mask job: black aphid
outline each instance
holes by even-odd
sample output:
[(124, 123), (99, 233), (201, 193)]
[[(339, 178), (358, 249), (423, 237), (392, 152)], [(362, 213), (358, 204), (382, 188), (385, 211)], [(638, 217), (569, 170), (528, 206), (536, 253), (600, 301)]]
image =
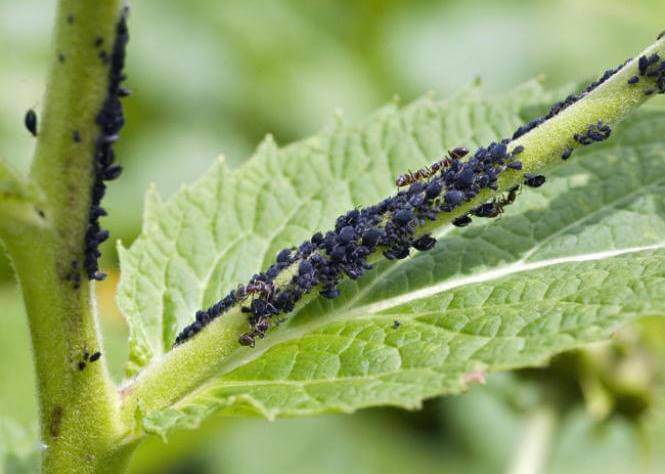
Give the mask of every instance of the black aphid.
[(24, 124), (27, 129), (33, 136), (37, 136), (37, 115), (33, 109), (29, 109), (26, 113), (24, 119)]
[(569, 147), (562, 153), (561, 157), (564, 161), (565, 160), (569, 159), (572, 154), (573, 150), (574, 149)]
[(536, 175), (528, 173), (527, 172), (524, 176), (524, 182), (527, 186), (535, 188), (542, 186), (546, 181), (546, 177), (542, 175)]
[(101, 352), (97, 351), (98, 352), (94, 352), (89, 358), (89, 362), (94, 362), (100, 359), (101, 355)]
[(401, 324), (398, 320), (394, 320), (393, 323), (392, 328), (394, 329), (398, 329), (401, 325)]
[(429, 235), (425, 235), (414, 241), (412, 245), (417, 250), (421, 251), (425, 251), (429, 250), (433, 248), (437, 242), (435, 238), (434, 238)]
[(75, 18), (73, 14), (68, 14), (66, 20), (68, 24), (73, 24)]
[(340, 294), (340, 290), (339, 289), (335, 287), (336, 288), (332, 288), (321, 290), (320, 294), (326, 298), (331, 299), (337, 298)]
[(59, 54), (58, 52), (58, 60), (60, 63), (64, 63), (66, 58), (64, 54), (65, 53), (60, 52)]
[(74, 130), (72, 133), (72, 140), (77, 143), (80, 143), (81, 141), (81, 136), (79, 131), (78, 130)]
[(400, 209), (394, 214), (393, 219), (395, 222), (402, 226), (406, 226), (414, 219), (414, 215), (412, 211), (408, 209)]
[(513, 149), (512, 154), (513, 155), (517, 155), (523, 152), (525, 148), (521, 145), (519, 145)]
[(648, 66), (648, 61), (646, 56), (642, 55), (638, 60), (638, 67), (640, 74), (640, 75), (644, 75)]
[(654, 72), (652, 66), (656, 65), (660, 60), (660, 56), (656, 53), (655, 53), (648, 57), (644, 55), (639, 58), (638, 62), (638, 66), (639, 72), (641, 76), (650, 75)]
[(86, 366), (86, 362), (83, 361), (79, 361), (77, 365), (77, 367), (79, 371), (83, 371), (84, 370)]
[(103, 45), (104, 39), (101, 37), (97, 37), (94, 42), (94, 46), (96, 47), (100, 47)]
[(459, 217), (453, 220), (452, 223), (454, 226), (461, 227), (465, 227), (470, 224), (472, 223), (472, 219), (468, 215), (464, 215)]
[(278, 263), (286, 263), (290, 262), (291, 250), (292, 249), (282, 249), (277, 255), (276, 259)]
[(450, 190), (445, 193), (444, 198), (447, 206), (453, 208), (459, 205), (465, 198), (464, 192), (457, 190)]

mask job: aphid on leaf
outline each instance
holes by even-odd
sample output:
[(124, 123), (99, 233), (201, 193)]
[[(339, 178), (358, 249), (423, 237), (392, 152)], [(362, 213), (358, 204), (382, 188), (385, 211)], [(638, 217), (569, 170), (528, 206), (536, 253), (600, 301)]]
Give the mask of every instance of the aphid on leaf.
[(464, 227), (472, 223), (472, 221), (471, 217), (466, 214), (457, 218), (452, 221), (452, 224), (457, 227)]
[(417, 250), (422, 251), (426, 251), (432, 249), (436, 243), (436, 239), (428, 235), (424, 235), (418, 239), (413, 242), (413, 247)]
[(546, 179), (546, 177), (542, 175), (535, 175), (528, 173), (527, 172), (524, 176), (525, 181), (524, 181), (527, 186), (536, 188), (541, 186), (545, 183)]

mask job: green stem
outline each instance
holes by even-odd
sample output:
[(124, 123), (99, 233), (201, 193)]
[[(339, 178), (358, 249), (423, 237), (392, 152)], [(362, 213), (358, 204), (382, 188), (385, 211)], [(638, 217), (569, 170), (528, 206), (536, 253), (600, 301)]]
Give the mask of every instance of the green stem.
[[(120, 446), (118, 442), (126, 431), (120, 421), (117, 391), (109, 375), (98, 326), (93, 285), (89, 284), (81, 268), (84, 254), (84, 238), (88, 223), (93, 179), (95, 140), (100, 131), (95, 119), (108, 93), (109, 63), (99, 56), (100, 48), (94, 45), (98, 37), (103, 39), (103, 47), (107, 52), (114, 42), (116, 25), (124, 8), (122, 0), (60, 0), (56, 17), (52, 58), (43, 110), (39, 121), (37, 145), (30, 175), (30, 187), (38, 190), (30, 204), (16, 205), (3, 212), (3, 218), (8, 212), (14, 218), (0, 227), (0, 232), (11, 258), (22, 289), (29, 321), (37, 382), (43, 452), (42, 471), (46, 473), (122, 472), (129, 459), (131, 446)], [(85, 363), (86, 356), (98, 351), (103, 354), (99, 361)]]
[(507, 470), (508, 474), (538, 474), (545, 473), (547, 463), (551, 449), (552, 439), (557, 423), (557, 413), (555, 409), (548, 405), (543, 405), (538, 407), (528, 414), (525, 420), (523, 432), (515, 447), (515, 456)]
[[(213, 322), (193, 338), (165, 355), (141, 373), (122, 390), (123, 400), (123, 416), (128, 424), (140, 418), (136, 413), (147, 413), (170, 406), (187, 396), (219, 372), (220, 367), (228, 356), (239, 351), (238, 342), (238, 336), (247, 330), (246, 316), (235, 307)], [(653, 79), (643, 77), (638, 85), (630, 85), (627, 79), (639, 74), (638, 60), (634, 58), (608, 80), (581, 99), (554, 117), (508, 145), (509, 151), (522, 144), (524, 151), (519, 157), (523, 164), (523, 171), (505, 171), (499, 178), (500, 192), (522, 183), (525, 173), (543, 173), (549, 168), (561, 162), (561, 154), (568, 148), (576, 148), (580, 146), (572, 137), (577, 133), (585, 133), (589, 125), (595, 124), (600, 120), (613, 126), (654, 95), (646, 95), (644, 90), (655, 85)], [(486, 190), (470, 202), (458, 208), (452, 213), (442, 213), (437, 220), (421, 227), (417, 233), (422, 234), (435, 232), (450, 224), (452, 220), (491, 198), (495, 193)], [(658, 54), (665, 58), (665, 38), (661, 38), (639, 55)], [(280, 275), (275, 284), (278, 288), (289, 280), (296, 270), (297, 263)], [(310, 295), (299, 302), (300, 308), (314, 296)], [(136, 425), (134, 434), (139, 437), (142, 429)]]

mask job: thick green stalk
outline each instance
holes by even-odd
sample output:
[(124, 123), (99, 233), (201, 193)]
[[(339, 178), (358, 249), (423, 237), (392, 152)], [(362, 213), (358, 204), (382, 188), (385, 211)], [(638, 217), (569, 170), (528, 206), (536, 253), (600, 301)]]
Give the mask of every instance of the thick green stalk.
[(509, 474), (541, 474), (547, 472), (547, 465), (558, 420), (556, 409), (546, 404), (533, 409), (525, 418), (523, 431), (518, 442), (515, 447), (515, 455), (506, 471)]
[[(30, 204), (14, 201), (11, 207), (3, 206), (2, 216), (11, 215), (12, 221), (3, 220), (0, 232), (11, 258), (22, 289), (29, 321), (37, 382), (43, 450), (42, 470), (46, 473), (120, 472), (129, 460), (130, 448), (117, 446), (124, 429), (119, 420), (119, 406), (117, 392), (107, 370), (94, 303), (94, 286), (89, 284), (81, 268), (84, 252), (84, 238), (88, 224), (93, 180), (95, 140), (100, 131), (95, 119), (107, 95), (110, 65), (100, 55), (101, 48), (107, 52), (114, 42), (116, 25), (124, 8), (122, 0), (59, 0), (56, 18), (52, 58), (43, 110), (39, 121), (36, 151), (30, 175), (30, 188), (36, 190)], [(85, 363), (86, 356), (98, 351), (103, 354), (99, 361)], [(94, 43), (104, 40), (102, 48)]]
[[(225, 367), (229, 367), (228, 356), (252, 349), (241, 349), (238, 345), (238, 336), (247, 330), (246, 316), (235, 307), (213, 322), (193, 338), (166, 354), (158, 361), (146, 369), (123, 389), (123, 416), (129, 425), (139, 411), (145, 413), (170, 406), (190, 394)], [(629, 84), (627, 79), (639, 74), (637, 58), (628, 63), (608, 80), (581, 99), (548, 121), (508, 145), (509, 151), (520, 145), (524, 146), (524, 152), (518, 156), (524, 167), (522, 171), (505, 171), (499, 178), (500, 191), (504, 191), (523, 181), (525, 173), (543, 173), (550, 167), (560, 163), (562, 153), (568, 148), (576, 148), (580, 146), (572, 137), (577, 133), (584, 134), (590, 125), (595, 124), (600, 120), (607, 124), (613, 125), (654, 95), (646, 95), (644, 90), (655, 85), (652, 79), (644, 77), (637, 86)], [(442, 213), (437, 220), (418, 229), (418, 234), (435, 233), (450, 224), (452, 220), (491, 198), (494, 193), (486, 191), (452, 213)], [(665, 38), (661, 38), (637, 56), (658, 53), (662, 59), (665, 55)], [(282, 274), (276, 282), (277, 287), (286, 283), (295, 271), (295, 264)], [(262, 350), (273, 341), (279, 340), (279, 334), (270, 335), (253, 350), (258, 351)], [(297, 305), (301, 307), (308, 302), (308, 298), (304, 298)], [(140, 436), (140, 427), (135, 427), (135, 435)]]

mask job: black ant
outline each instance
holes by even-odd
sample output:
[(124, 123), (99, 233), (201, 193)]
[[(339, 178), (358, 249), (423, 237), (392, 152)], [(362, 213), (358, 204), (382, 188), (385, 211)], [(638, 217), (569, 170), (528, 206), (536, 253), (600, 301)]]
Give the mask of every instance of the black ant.
[(451, 166), (453, 162), (462, 158), (469, 153), (469, 149), (466, 147), (457, 147), (452, 150), (449, 150), (447, 156), (431, 164), (430, 166), (419, 169), (414, 172), (410, 171), (407, 173), (398, 177), (395, 182), (396, 186), (401, 187), (409, 185), (421, 180), (429, 178), (441, 170)]
[(508, 190), (508, 194), (494, 201), (494, 211), (492, 215), (486, 216), (491, 218), (496, 217), (504, 212), (505, 206), (512, 204), (515, 200), (519, 191), (520, 187), (518, 184)]
[(516, 185), (509, 190), (507, 195), (497, 199), (495, 199), (480, 206), (471, 212), (478, 217), (495, 218), (504, 212), (504, 207), (511, 204), (515, 201), (519, 189), (519, 185)]
[(245, 292), (248, 294), (258, 294), (266, 299), (270, 299), (274, 291), (274, 286), (272, 282), (255, 281), (248, 284), (245, 288)]

